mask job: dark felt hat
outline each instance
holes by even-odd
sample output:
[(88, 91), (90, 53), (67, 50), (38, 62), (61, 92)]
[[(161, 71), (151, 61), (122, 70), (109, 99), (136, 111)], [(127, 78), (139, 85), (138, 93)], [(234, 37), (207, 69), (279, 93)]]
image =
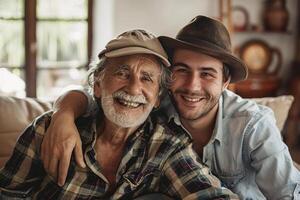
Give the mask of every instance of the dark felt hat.
[(232, 51), (231, 43), (229, 34), (225, 26), (220, 22), (211, 18), (204, 16), (197, 16), (188, 24), (181, 29), (175, 38), (176, 39), (164, 36), (160, 36), (159, 39), (171, 59), (174, 49), (185, 48), (193, 50), (211, 56), (220, 60), (228, 67), (230, 72), (231, 78), (231, 82), (236, 82), (247, 78), (248, 71), (246, 66), (243, 61), (234, 55)]

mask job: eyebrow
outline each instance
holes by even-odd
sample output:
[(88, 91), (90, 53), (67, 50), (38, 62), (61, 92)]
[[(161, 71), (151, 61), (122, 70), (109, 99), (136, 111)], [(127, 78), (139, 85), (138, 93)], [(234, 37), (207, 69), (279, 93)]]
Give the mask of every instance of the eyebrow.
[(114, 70), (114, 71), (125, 70), (129, 70), (129, 66), (126, 64), (119, 64), (121, 65), (117, 65)]
[[(215, 68), (210, 67), (206, 67), (205, 66), (201, 67), (198, 71), (210, 71), (215, 73), (219, 73), (218, 72)], [(190, 69), (192, 68), (190, 67), (186, 64), (184, 63), (178, 62), (176, 63), (175, 63), (171, 66), (174, 66), (171, 68), (177, 67), (175, 66), (180, 66)]]
[(203, 67), (202, 66), (201, 71), (207, 71), (215, 73), (219, 73), (218, 72), (215, 68), (207, 67)]
[(151, 72), (145, 71), (140, 72), (144, 75), (146, 75), (150, 77), (151, 78), (155, 75)]
[(191, 68), (189, 66), (184, 63), (176, 62), (178, 63), (174, 63), (172, 64), (172, 68), (173, 68), (177, 66), (182, 66), (187, 68)]
[[(122, 70), (130, 71), (130, 69), (129, 65), (126, 64), (122, 64), (118, 66), (114, 69), (114, 73), (115, 72)], [(149, 71), (141, 71), (141, 74), (148, 76), (151, 78), (152, 78), (154, 77), (154, 73)]]

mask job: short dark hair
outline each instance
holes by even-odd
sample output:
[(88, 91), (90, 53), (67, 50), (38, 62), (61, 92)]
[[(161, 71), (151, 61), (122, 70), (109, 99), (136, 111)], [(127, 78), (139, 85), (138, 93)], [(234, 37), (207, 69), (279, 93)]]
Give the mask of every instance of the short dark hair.
[(225, 64), (223, 64), (223, 82), (225, 82), (230, 79), (231, 76), (229, 67)]

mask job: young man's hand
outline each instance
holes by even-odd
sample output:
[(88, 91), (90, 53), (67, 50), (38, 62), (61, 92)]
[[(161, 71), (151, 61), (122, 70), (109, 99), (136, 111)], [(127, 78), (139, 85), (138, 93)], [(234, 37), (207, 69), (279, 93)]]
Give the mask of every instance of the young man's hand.
[(81, 141), (77, 128), (74, 122), (74, 116), (66, 111), (58, 111), (53, 114), (52, 119), (50, 125), (47, 130), (42, 143), (41, 148), (41, 158), (43, 162), (45, 170), (51, 176), (57, 180), (58, 185), (63, 186), (65, 182), (67, 175), (70, 163), (71, 156), (73, 151), (74, 151), (75, 160), (80, 167), (85, 168), (86, 166), (84, 162), (82, 150)]

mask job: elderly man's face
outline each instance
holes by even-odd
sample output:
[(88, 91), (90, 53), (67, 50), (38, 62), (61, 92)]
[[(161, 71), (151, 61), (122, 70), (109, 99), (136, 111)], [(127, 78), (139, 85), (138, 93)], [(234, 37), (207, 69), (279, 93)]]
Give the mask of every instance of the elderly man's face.
[(103, 111), (106, 117), (112, 122), (121, 127), (134, 127), (143, 123), (146, 119), (154, 106), (159, 106), (159, 82), (161, 71), (158, 61), (154, 56), (145, 54), (137, 54), (135, 55), (126, 56), (115, 58), (109, 58), (105, 66), (104, 74), (101, 80), (95, 84), (94, 90), (95, 96), (100, 98)]

